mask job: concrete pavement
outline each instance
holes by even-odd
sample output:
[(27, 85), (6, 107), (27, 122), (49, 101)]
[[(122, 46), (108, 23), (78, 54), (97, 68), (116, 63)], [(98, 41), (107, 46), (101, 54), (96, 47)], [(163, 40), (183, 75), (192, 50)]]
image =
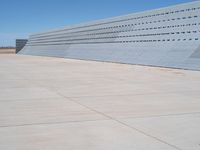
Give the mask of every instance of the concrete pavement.
[(142, 66), (88, 61), (74, 60), (58, 58), (39, 57), (18, 55), (0, 55), (0, 149), (5, 150), (80, 150), (189, 150), (200, 150), (200, 72), (194, 71)]

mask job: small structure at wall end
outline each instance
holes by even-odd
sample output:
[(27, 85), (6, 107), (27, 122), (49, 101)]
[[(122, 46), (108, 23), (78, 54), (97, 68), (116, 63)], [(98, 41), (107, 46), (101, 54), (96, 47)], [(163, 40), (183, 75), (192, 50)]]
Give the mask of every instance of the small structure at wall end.
[(28, 41), (27, 39), (16, 39), (16, 53), (17, 53), (24, 48), (24, 47)]

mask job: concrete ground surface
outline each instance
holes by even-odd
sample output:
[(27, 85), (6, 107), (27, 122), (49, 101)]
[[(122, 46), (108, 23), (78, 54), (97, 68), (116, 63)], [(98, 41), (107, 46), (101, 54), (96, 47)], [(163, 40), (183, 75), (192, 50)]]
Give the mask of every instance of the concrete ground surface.
[(42, 57), (17, 55), (0, 55), (0, 149), (5, 150), (115, 150), (200, 150), (200, 72), (194, 71), (142, 66), (110, 63)]

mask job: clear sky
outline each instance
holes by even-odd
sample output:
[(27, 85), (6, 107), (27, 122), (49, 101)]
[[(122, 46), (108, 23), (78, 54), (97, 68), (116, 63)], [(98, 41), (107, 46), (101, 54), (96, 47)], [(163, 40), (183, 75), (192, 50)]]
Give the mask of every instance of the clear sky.
[(0, 46), (15, 46), (15, 38), (28, 38), (29, 35), (36, 32), (41, 32), (51, 29), (62, 27), (68, 25), (100, 19), (121, 15), (157, 8), (163, 7), (186, 2), (191, 2), (196, 0), (0, 0)]

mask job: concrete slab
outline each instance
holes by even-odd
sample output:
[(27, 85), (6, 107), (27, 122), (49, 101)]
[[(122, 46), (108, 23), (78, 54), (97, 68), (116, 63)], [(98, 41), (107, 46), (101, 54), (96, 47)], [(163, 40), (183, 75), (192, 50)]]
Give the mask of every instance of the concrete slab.
[(69, 149), (95, 150), (126, 149), (157, 150), (164, 149), (199, 150), (198, 146), (200, 137), (198, 128), (200, 124), (199, 120), (200, 110), (200, 72), (194, 71), (172, 69), (131, 65), (76, 60), (56, 58), (40, 57), (16, 55), (0, 55), (0, 149), (7, 150), (60, 149), (58, 150)]
[(176, 145), (182, 149), (196, 150), (200, 149), (200, 132), (199, 128), (200, 122), (200, 115), (199, 113), (193, 114), (178, 115), (164, 116), (154, 117), (142, 118), (138, 118), (123, 120), (123, 122), (127, 123), (127, 124), (144, 132), (159, 138), (172, 144)]
[(65, 123), (70, 122), (94, 120), (107, 119), (107, 118), (102, 115), (97, 113), (90, 110), (89, 109), (77, 104), (76, 103), (63, 98), (56, 98), (40, 99), (36, 99), (26, 98), (28, 99), (14, 100), (16, 99), (8, 100), (0, 101), (0, 127), (30, 125), (38, 124)]
[(92, 122), (71, 123), (65, 124), (45, 125), (47, 126), (42, 125), (30, 126), (18, 127), (4, 128), (0, 128), (0, 135), (5, 135), (0, 137), (0, 149), (19, 150), (36, 150), (34, 149), (41, 150), (45, 149), (50, 150), (83, 150), (123, 150), (121, 149), (131, 150), (136, 149), (143, 150), (152, 149), (173, 150), (176, 149), (168, 145), (155, 140), (149, 137), (120, 124), (114, 121), (90, 121)]
[(10, 101), (14, 100), (27, 99), (32, 99), (49, 98), (57, 98), (61, 97), (59, 95), (55, 93), (50, 91), (50, 90), (43, 88), (37, 87), (35, 88), (8, 88), (2, 89), (0, 90), (0, 94), (1, 96), (0, 101), (5, 100), (3, 101), (8, 100), (12, 100)]
[(196, 92), (189, 93), (189, 92), (186, 94), (182, 94), (178, 93), (168, 94), (169, 93), (164, 94), (156, 93), (158, 94), (131, 95), (127, 96), (123, 96), (119, 95), (115, 96), (90, 97), (72, 98), (72, 99), (86, 106), (108, 115), (114, 118), (121, 118), (136, 117), (155, 116), (173, 114), (180, 114), (187, 113), (200, 112), (200, 97), (199, 92), (194, 93)]

